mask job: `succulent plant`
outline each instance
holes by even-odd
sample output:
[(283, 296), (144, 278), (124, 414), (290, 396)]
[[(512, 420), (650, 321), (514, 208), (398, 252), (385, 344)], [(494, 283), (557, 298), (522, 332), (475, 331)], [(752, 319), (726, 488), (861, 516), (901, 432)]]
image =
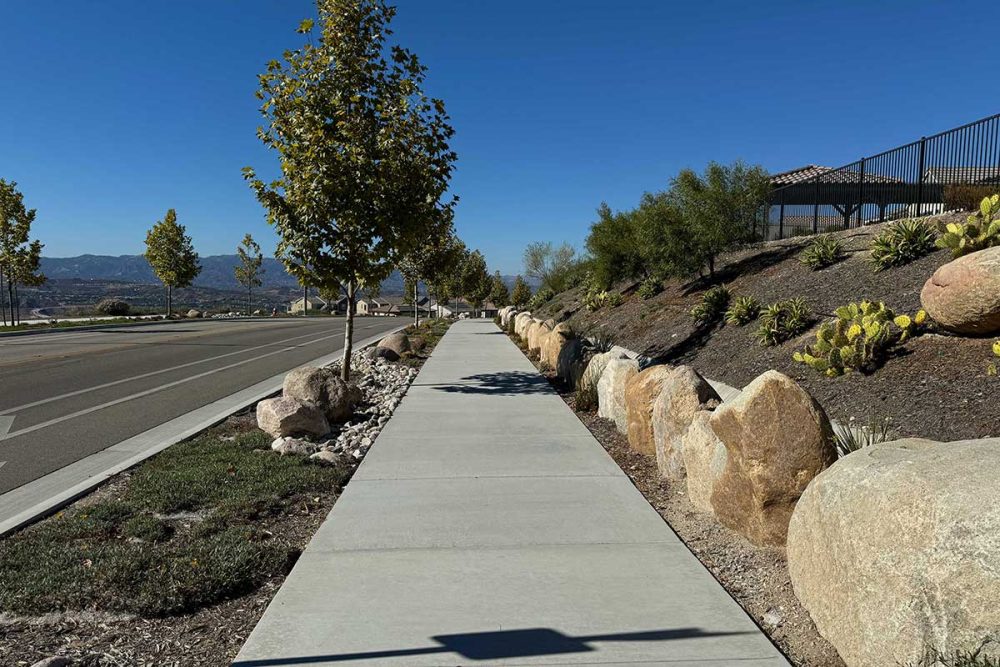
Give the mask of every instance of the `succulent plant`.
[(954, 258), (1000, 244), (1000, 195), (995, 194), (989, 197), (985, 197), (981, 202), (979, 212), (969, 217), (965, 223), (939, 223), (940, 236), (936, 242), (939, 247), (950, 249)]
[(879, 366), (891, 348), (923, 330), (927, 317), (925, 311), (919, 310), (915, 315), (896, 314), (882, 302), (863, 301), (845, 305), (835, 311), (836, 318), (821, 325), (817, 333), (817, 341), (792, 355), (795, 360), (829, 376), (836, 377), (852, 370), (871, 372)]
[(811, 312), (804, 298), (798, 297), (769, 305), (760, 313), (760, 325), (754, 334), (761, 346), (773, 346), (781, 343), (804, 331), (810, 324), (812, 320)]
[(760, 312), (760, 304), (753, 296), (741, 296), (734, 299), (729, 308), (726, 312), (725, 321), (730, 324), (735, 324), (741, 326), (745, 325), (757, 318)]
[(873, 267), (876, 272), (909, 263), (929, 253), (934, 250), (936, 234), (927, 224), (918, 219), (907, 219), (892, 223), (873, 239), (871, 253)]
[(843, 259), (845, 255), (842, 242), (836, 237), (828, 234), (824, 234), (816, 237), (810, 242), (800, 256), (801, 262), (814, 270), (818, 270), (834, 264)]
[(703, 294), (701, 302), (691, 310), (691, 316), (700, 324), (706, 324), (719, 320), (725, 313), (731, 297), (731, 293), (727, 287), (721, 285), (712, 288), (708, 290)]

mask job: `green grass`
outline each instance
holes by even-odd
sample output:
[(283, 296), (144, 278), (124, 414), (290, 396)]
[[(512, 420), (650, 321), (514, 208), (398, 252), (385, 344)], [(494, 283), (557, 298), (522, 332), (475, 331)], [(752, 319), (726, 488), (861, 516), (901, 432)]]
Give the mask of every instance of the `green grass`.
[(237, 435), (231, 442), (220, 439), (221, 430), (214, 430), (196, 439), (173, 446), (140, 466), (117, 497), (78, 505), (0, 542), (0, 608), (12, 613), (28, 614), (87, 609), (132, 613), (149, 617), (181, 614), (250, 592), (272, 577), (283, 574), (298, 552), (295, 545), (280, 536), (280, 525), (317, 495), (331, 493), (348, 479), (348, 467), (321, 467), (304, 458), (252, 452), (268, 446), (269, 438), (257, 431)]

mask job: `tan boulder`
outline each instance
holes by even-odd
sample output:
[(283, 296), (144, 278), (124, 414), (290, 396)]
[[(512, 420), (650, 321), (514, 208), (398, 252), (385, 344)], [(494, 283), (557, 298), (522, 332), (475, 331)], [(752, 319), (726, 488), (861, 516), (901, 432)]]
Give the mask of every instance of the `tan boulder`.
[(612, 359), (607, 362), (598, 382), (598, 416), (614, 421), (618, 430), (623, 433), (627, 433), (627, 414), (625, 400), (625, 391), (628, 380), (638, 373), (638, 362), (628, 358)]
[(408, 336), (402, 332), (396, 332), (385, 337), (379, 341), (376, 347), (376, 351), (377, 355), (390, 361), (396, 361), (401, 358), (404, 354), (411, 351), (411, 345)]
[(966, 255), (941, 266), (924, 285), (920, 296), (922, 305), (930, 317), (944, 328), (957, 333), (969, 335), (989, 335), (1000, 331), (1000, 245)]
[(574, 337), (566, 340), (560, 350), (556, 362), (555, 368), (558, 376), (571, 388), (576, 387), (585, 369), (584, 360), (584, 349), (583, 342), (578, 338)]
[(328, 421), (320, 408), (310, 404), (301, 402), (293, 398), (283, 396), (275, 398), (265, 399), (257, 403), (256, 414), (258, 426), (264, 431), (274, 438), (290, 436), (307, 436), (320, 437), (331, 431)]
[(565, 323), (561, 323), (555, 326), (553, 330), (541, 338), (540, 343), (540, 361), (548, 365), (550, 368), (555, 369), (557, 365), (559, 355), (564, 345), (574, 337), (570, 326)]
[(329, 422), (334, 423), (346, 420), (353, 414), (355, 406), (362, 400), (362, 392), (356, 385), (343, 381), (336, 370), (326, 367), (320, 368), (305, 366), (293, 370), (285, 376), (283, 384), (283, 395), (319, 408), (324, 414)]
[(740, 533), (756, 544), (769, 545), (784, 545), (789, 520), (798, 498), (812, 479), (836, 460), (832, 428), (824, 411), (812, 397), (787, 376), (773, 370), (761, 375), (747, 386), (739, 397), (714, 411), (709, 424), (727, 450), (726, 466), (712, 493), (711, 504), (720, 522)]
[(515, 317), (515, 334), (522, 338), (526, 338), (526, 331), (528, 326), (532, 320), (530, 312), (524, 311), (518, 313)]
[(609, 360), (616, 359), (628, 358), (623, 353), (616, 351), (609, 351), (593, 355), (588, 363), (580, 378), (577, 388), (580, 391), (597, 391), (597, 385)]
[(681, 438), (680, 448), (683, 454), (683, 461), (686, 474), (686, 481), (689, 499), (697, 510), (707, 513), (714, 513), (711, 501), (712, 494), (725, 469), (727, 458), (727, 450), (711, 428), (712, 410), (702, 410), (695, 413), (689, 426)]
[(544, 339), (551, 331), (549, 327), (544, 323), (536, 320), (533, 325), (529, 326), (528, 333), (528, 348), (529, 352), (540, 353), (542, 343)]
[(626, 383), (625, 392), (626, 429), (630, 447), (637, 452), (655, 457), (655, 450), (653, 428), (653, 407), (665, 382), (667, 382), (674, 368), (666, 365), (657, 365), (645, 369), (629, 378)]
[(721, 403), (720, 397), (708, 382), (689, 366), (677, 366), (665, 380), (662, 389), (654, 402), (652, 416), (654, 450), (661, 477), (677, 479), (683, 477), (685, 467), (682, 440), (695, 415), (700, 411), (707, 409), (713, 409)]
[[(996, 483), (1000, 462), (1000, 438), (943, 443), (910, 439), (878, 444), (847, 455), (811, 482), (796, 506), (788, 531), (787, 559), (794, 592), (813, 619), (819, 632), (833, 645), (849, 667), (894, 664), (916, 664), (928, 646), (948, 655), (977, 648), (982, 640), (1000, 630), (1000, 488)], [(989, 643), (979, 657), (1000, 658), (1000, 643)]]

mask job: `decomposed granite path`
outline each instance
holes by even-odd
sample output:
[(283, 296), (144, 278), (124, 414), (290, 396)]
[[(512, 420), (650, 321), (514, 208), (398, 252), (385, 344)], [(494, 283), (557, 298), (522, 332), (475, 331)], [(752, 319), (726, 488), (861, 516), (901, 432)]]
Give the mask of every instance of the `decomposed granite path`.
[(306, 665), (406, 665), (788, 665), (782, 655), (679, 540), (544, 379), (491, 321), (460, 321), (446, 334), (233, 663), (242, 667)]

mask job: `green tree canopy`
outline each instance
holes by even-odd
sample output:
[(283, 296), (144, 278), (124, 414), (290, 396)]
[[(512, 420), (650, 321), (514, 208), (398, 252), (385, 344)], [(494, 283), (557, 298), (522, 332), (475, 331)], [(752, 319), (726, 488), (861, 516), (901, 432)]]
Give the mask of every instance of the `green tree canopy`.
[(37, 240), (30, 239), (31, 226), (36, 216), (36, 211), (25, 207), (22, 194), (17, 188), (16, 182), (0, 179), (0, 295), (6, 288), (6, 295), (0, 302), (0, 317), (5, 324), (9, 315), (11, 324), (19, 322), (19, 299), (16, 288), (20, 285), (32, 286), (42, 284), (46, 277), (39, 272), (40, 256), (43, 245)]
[(492, 283), (489, 298), (497, 308), (503, 308), (510, 304), (511, 300), (510, 292), (499, 271), (496, 271), (492, 279)]
[(518, 275), (515, 280), (511, 296), (511, 303), (520, 309), (524, 307), (529, 301), (532, 295), (532, 291), (530, 287), (522, 277)]
[(487, 268), (485, 258), (479, 250), (474, 250), (466, 256), (462, 269), (462, 295), (466, 297), (474, 308), (481, 308), (490, 295), (492, 287), (492, 280)]
[(536, 242), (528, 245), (525, 249), (523, 258), (525, 274), (536, 279), (545, 287), (557, 293), (567, 288), (570, 276), (575, 266), (575, 249), (566, 242), (555, 248), (551, 242)]
[(304, 21), (298, 31), (311, 37), (303, 47), (285, 52), (283, 61), (272, 60), (259, 78), (261, 109), (266, 124), (257, 131), (262, 143), (278, 152), (282, 177), (266, 184), (248, 166), (243, 172), (280, 236), (279, 255), (292, 248), (320, 281), (329, 277), (345, 284), (349, 305), (341, 376), (349, 379), (356, 289), (380, 283), (412, 247), (427, 240), (429, 231), (438, 231), (441, 218), (450, 219), (455, 200), (444, 201), (456, 156), (448, 145), (453, 133), (442, 101), (426, 97), (422, 90), (426, 69), (412, 52), (386, 43), (395, 9), (380, 0), (318, 0), (319, 36), (312, 41), (313, 21)]
[(194, 251), (191, 237), (186, 234), (185, 227), (177, 222), (175, 209), (169, 209), (163, 220), (159, 221), (147, 232), (145, 257), (151, 266), (156, 276), (166, 288), (166, 310), (168, 317), (172, 311), (172, 303), (173, 289), (188, 287), (202, 270), (198, 260), (198, 254)]
[(236, 280), (248, 291), (248, 299), (247, 314), (252, 314), (252, 292), (254, 288), (262, 286), (263, 258), (260, 247), (248, 232), (237, 249), (239, 263), (234, 270)]

